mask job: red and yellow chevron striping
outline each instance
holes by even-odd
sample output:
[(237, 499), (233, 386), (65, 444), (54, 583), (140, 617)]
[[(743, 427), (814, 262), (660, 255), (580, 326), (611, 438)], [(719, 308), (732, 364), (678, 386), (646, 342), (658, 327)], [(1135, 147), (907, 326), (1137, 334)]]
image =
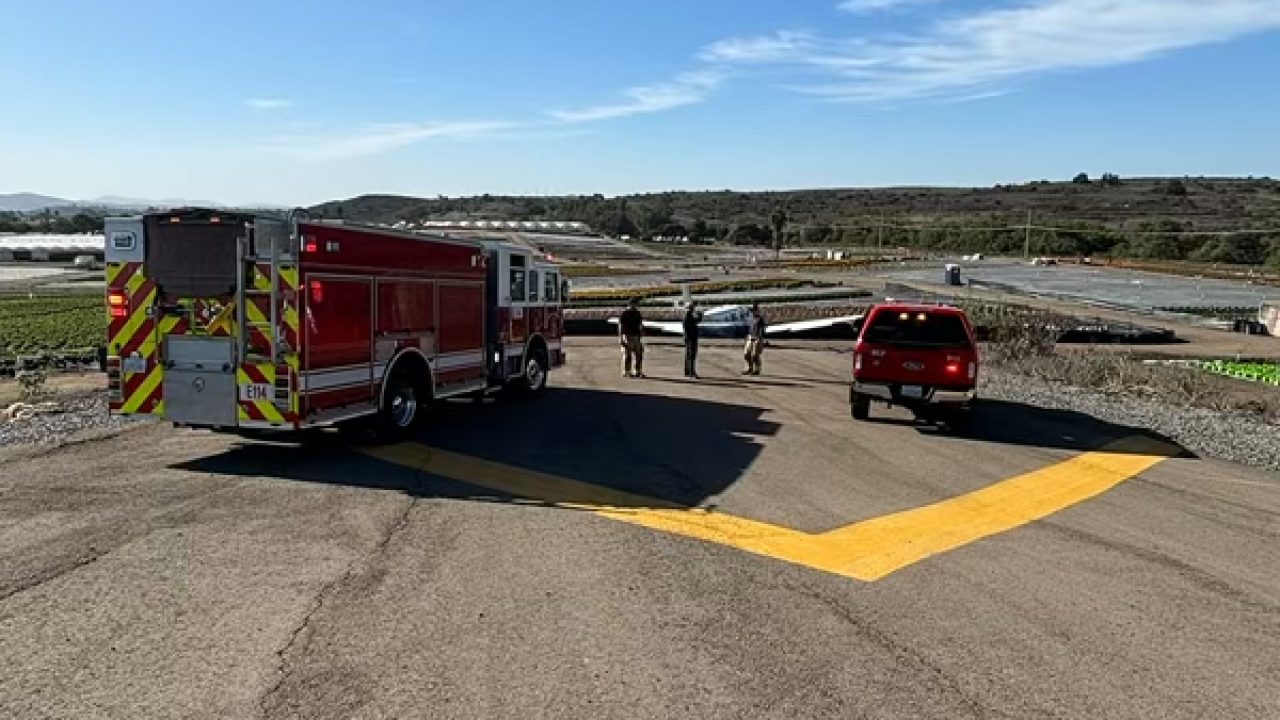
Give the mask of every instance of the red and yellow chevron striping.
[[(146, 277), (142, 263), (109, 263), (106, 269), (107, 287), (126, 294), (129, 311), (122, 317), (109, 316), (108, 327), (109, 355), (130, 361), (121, 363), (121, 396), (110, 403), (113, 412), (163, 415), (163, 370), (160, 360), (163, 339), (168, 336), (194, 334), (222, 337), (236, 336), (240, 322), (233, 298), (178, 298), (175, 303), (186, 309), (184, 313), (155, 316), (149, 309), (157, 305), (157, 287), (154, 281)], [(237, 371), (237, 385), (255, 385), (269, 389), (262, 398), (248, 400), (237, 398), (239, 419), (245, 421), (292, 424), (300, 410), (300, 399), (296, 390), (300, 365), (300, 339), (298, 301), (298, 271), (295, 265), (281, 265), (278, 276), (279, 320), (278, 331), (283, 351), (279, 367), (288, 371), (289, 402), (286, 408), (277, 407), (274, 402), (277, 366), (258, 361), (242, 364)], [(271, 326), (270, 294), (253, 294), (246, 298), (243, 320), (246, 324), (246, 338), (253, 349), (267, 355), (276, 334)], [(258, 264), (252, 274), (251, 289), (270, 292), (270, 264)]]
[(157, 290), (155, 283), (143, 275), (141, 263), (109, 263), (106, 268), (106, 286), (111, 291), (125, 294), (128, 311), (121, 317), (108, 316), (108, 355), (128, 360), (121, 364), (121, 396), (111, 402), (111, 410), (126, 413), (159, 413), (162, 374), (158, 363), (155, 321), (148, 309), (154, 304)]
[(241, 386), (261, 386), (266, 390), (262, 397), (256, 397), (252, 399), (245, 399), (243, 395), (238, 399), (237, 416), (240, 422), (262, 422), (278, 424), (292, 424), (292, 411), (283, 411), (274, 404), (274, 387), (276, 376), (275, 368), (269, 364), (256, 364), (244, 363), (237, 370), (237, 384)]

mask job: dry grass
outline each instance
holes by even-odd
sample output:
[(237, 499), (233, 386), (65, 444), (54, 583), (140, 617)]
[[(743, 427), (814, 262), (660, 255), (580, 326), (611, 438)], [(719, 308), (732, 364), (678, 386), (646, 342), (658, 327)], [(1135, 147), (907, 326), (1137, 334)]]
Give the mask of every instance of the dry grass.
[(1033, 379), (1090, 389), (1112, 396), (1126, 396), (1158, 401), (1176, 408), (1200, 408), (1223, 411), (1242, 411), (1261, 416), (1271, 422), (1280, 421), (1280, 388), (1211, 374), (1188, 366), (1143, 362), (1130, 350), (1110, 347), (1104, 352), (1091, 347), (1061, 351), (1054, 341), (1054, 332), (1044, 328), (1058, 323), (1062, 319), (1049, 313), (1035, 313), (1020, 315), (998, 313), (984, 319), (992, 331), (983, 358), (992, 366)]

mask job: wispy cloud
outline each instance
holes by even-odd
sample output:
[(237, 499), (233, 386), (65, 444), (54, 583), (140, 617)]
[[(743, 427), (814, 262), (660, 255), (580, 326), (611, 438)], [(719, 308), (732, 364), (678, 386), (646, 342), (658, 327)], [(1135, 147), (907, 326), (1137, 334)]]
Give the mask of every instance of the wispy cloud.
[(715, 68), (684, 73), (665, 83), (631, 88), (624, 92), (625, 101), (583, 109), (551, 111), (539, 120), (448, 121), (389, 123), (370, 125), (345, 132), (327, 135), (291, 134), (256, 144), (259, 150), (281, 153), (308, 160), (332, 160), (382, 154), (431, 140), (447, 139), (454, 140), (478, 138), (558, 138), (579, 136), (585, 133), (581, 124), (643, 113), (657, 112), (700, 102), (728, 76), (724, 71)]
[(702, 102), (717, 87), (727, 79), (727, 74), (718, 68), (684, 73), (667, 82), (630, 88), (624, 91), (622, 101), (576, 110), (558, 110), (549, 112), (550, 116), (562, 122), (578, 122), (595, 121), (667, 110)]
[(810, 33), (793, 31), (781, 31), (773, 35), (722, 39), (702, 49), (698, 56), (700, 60), (710, 63), (753, 63), (790, 61), (807, 56), (819, 46), (820, 40)]
[(245, 104), (251, 108), (259, 110), (271, 110), (287, 108), (292, 104), (289, 100), (280, 98), (252, 98), (245, 101)]
[(384, 153), (432, 139), (464, 139), (497, 134), (517, 127), (515, 123), (496, 121), (458, 121), (454, 122), (394, 123), (370, 125), (347, 132), (329, 135), (291, 135), (273, 139), (259, 145), (260, 149), (288, 154), (305, 159), (320, 160), (342, 159)]
[(940, 0), (845, 0), (836, 7), (843, 11), (853, 13), (864, 13), (880, 11), (886, 11), (908, 6), (921, 5), (936, 2)]
[[(1280, 2), (1270, 0), (1035, 0), (1014, 5), (937, 19), (910, 33), (887, 38), (862, 37), (830, 38), (795, 32), (780, 32), (771, 36), (725, 39), (707, 46), (699, 56), (705, 60), (734, 65), (766, 65), (792, 73), (792, 89), (840, 101), (867, 102), (934, 97), (988, 97), (1024, 80), (1055, 72), (1106, 67), (1144, 61), (1175, 51), (1280, 28)], [(858, 6), (885, 5), (887, 0), (863, 0)]]

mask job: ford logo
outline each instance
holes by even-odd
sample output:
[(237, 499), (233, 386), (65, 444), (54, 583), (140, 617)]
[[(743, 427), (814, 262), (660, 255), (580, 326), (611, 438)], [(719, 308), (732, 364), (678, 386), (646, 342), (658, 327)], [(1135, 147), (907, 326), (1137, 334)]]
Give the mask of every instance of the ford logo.
[(911, 361), (913, 362), (904, 362), (902, 366), (908, 370), (915, 371), (919, 371), (924, 369), (923, 363)]

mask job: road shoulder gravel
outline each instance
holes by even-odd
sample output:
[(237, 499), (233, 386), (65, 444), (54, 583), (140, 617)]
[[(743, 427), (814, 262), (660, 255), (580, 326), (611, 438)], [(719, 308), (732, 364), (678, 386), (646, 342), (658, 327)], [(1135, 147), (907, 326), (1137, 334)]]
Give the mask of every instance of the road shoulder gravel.
[(1273, 471), (1280, 471), (1280, 426), (1269, 424), (1259, 416), (1245, 412), (1182, 407), (1158, 400), (1140, 398), (1129, 394), (1112, 395), (1095, 390), (1042, 380), (1000, 368), (987, 367), (980, 385), (981, 397), (1025, 404), (1048, 409), (1074, 411), (1111, 423), (1150, 431), (1170, 439), (1198, 456), (1233, 462)]

